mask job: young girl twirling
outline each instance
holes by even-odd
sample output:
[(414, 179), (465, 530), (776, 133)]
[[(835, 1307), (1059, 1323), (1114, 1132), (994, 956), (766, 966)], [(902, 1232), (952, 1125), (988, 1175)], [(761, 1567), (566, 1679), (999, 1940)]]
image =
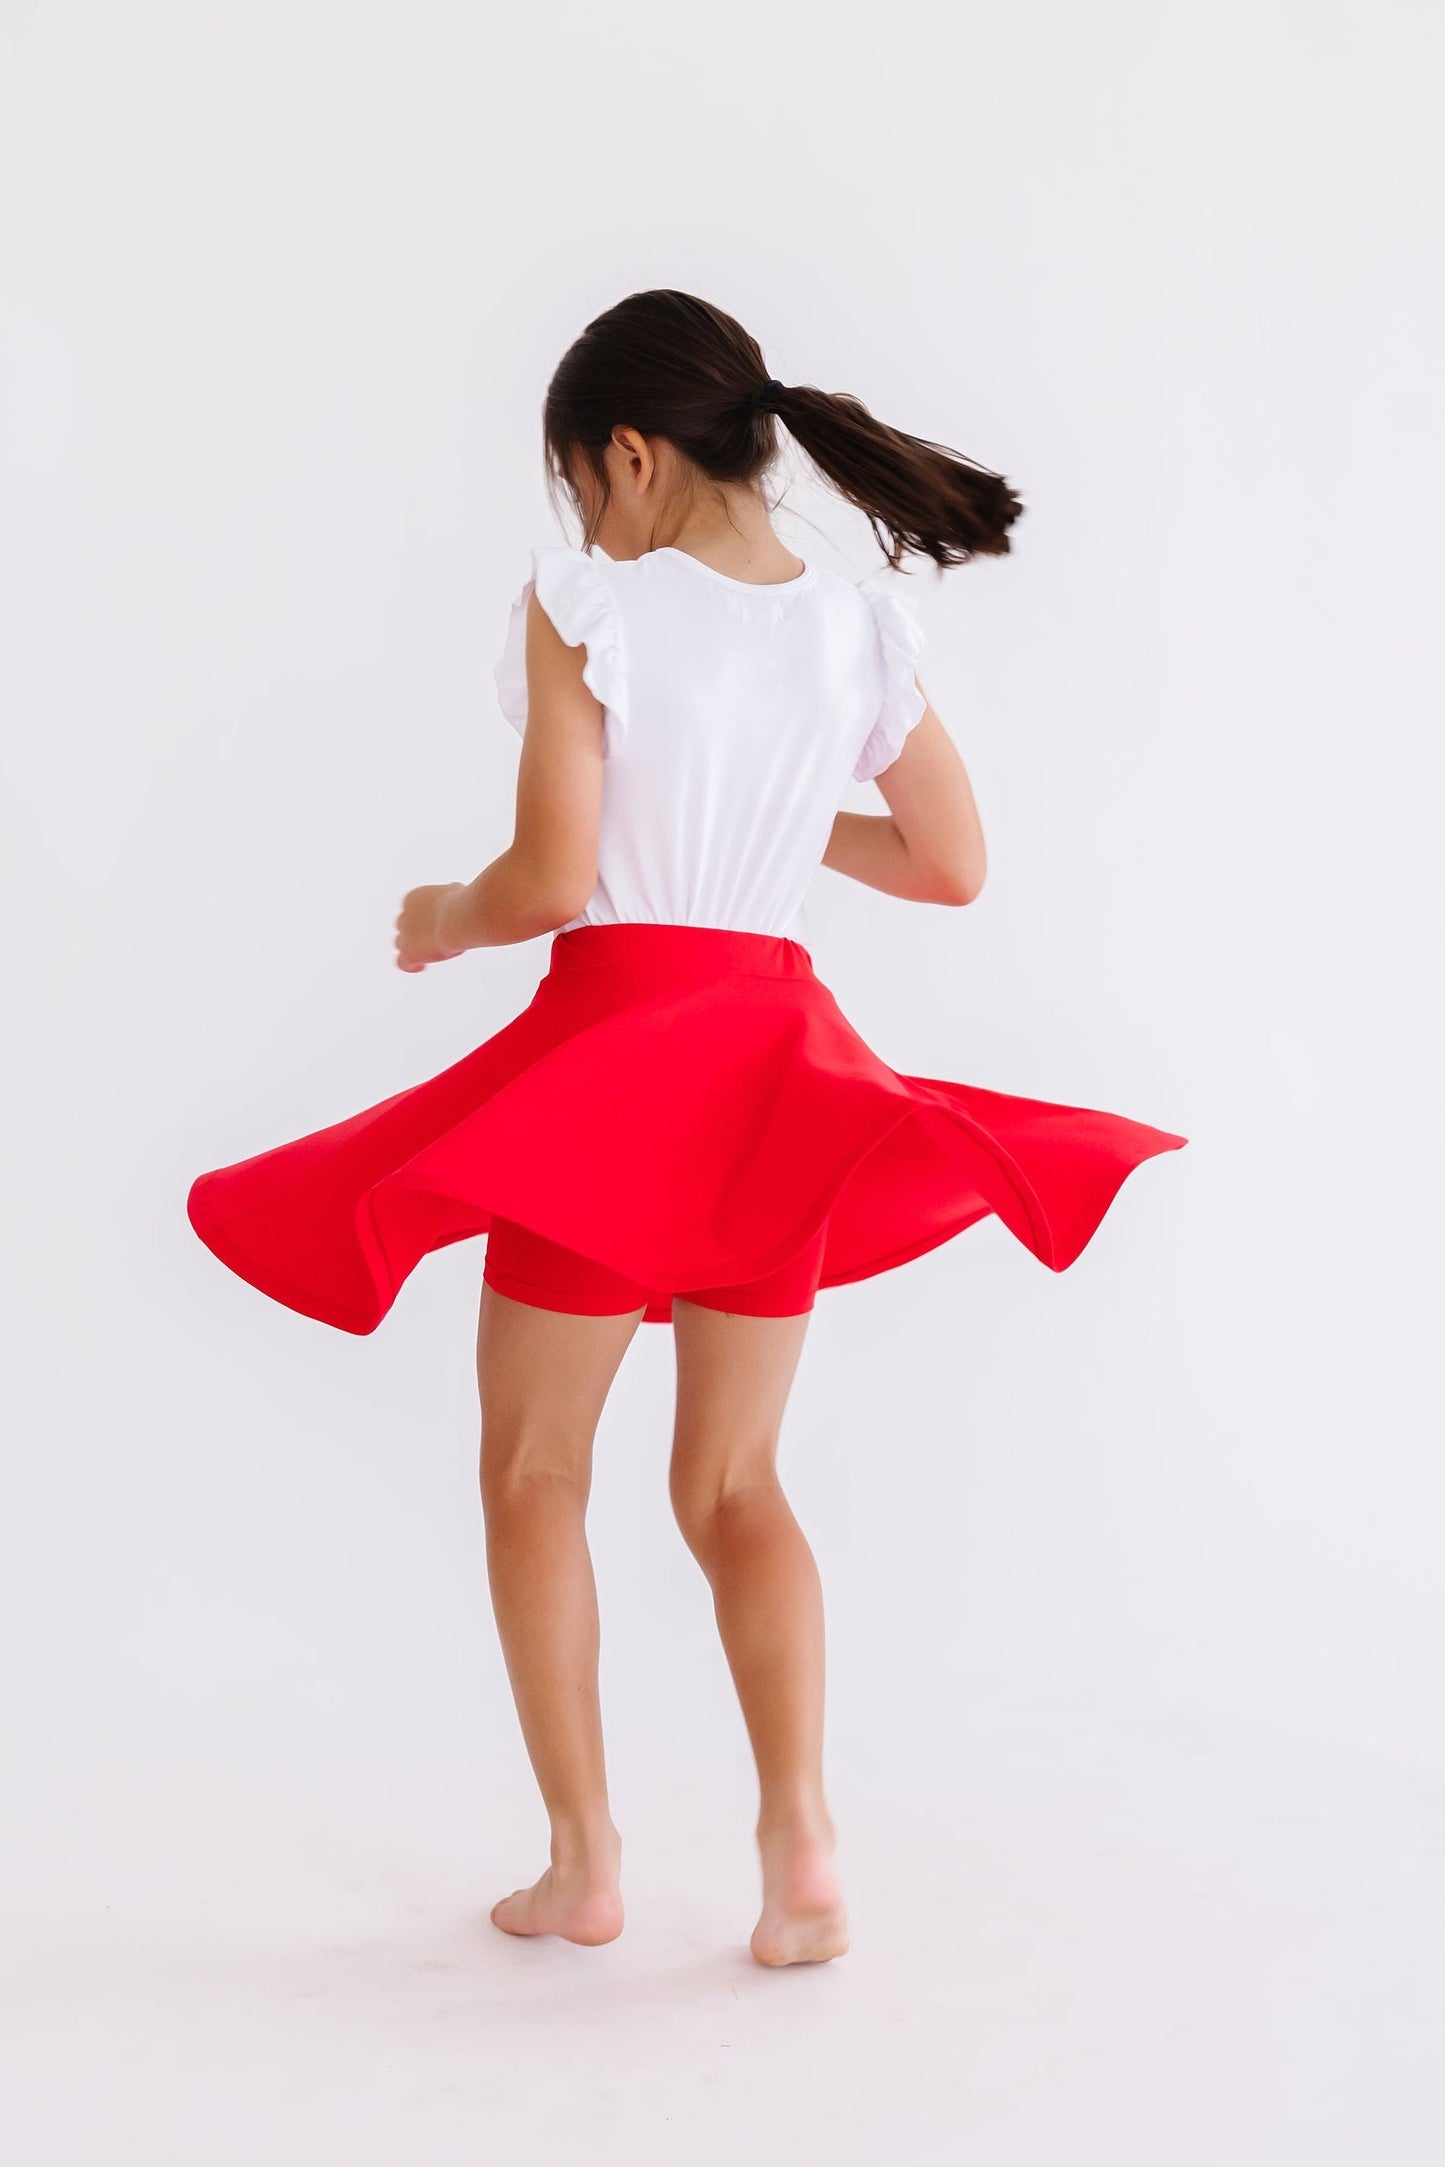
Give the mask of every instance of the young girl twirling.
[[(680, 1529), (706, 1577), (757, 1765), (763, 1904), (749, 1946), (765, 1965), (835, 1958), (849, 1943), (823, 1775), (824, 1633), (817, 1567), (777, 1480), (779, 1428), (817, 1292), (906, 1264), (991, 1212), (1056, 1272), (1079, 1256), (1132, 1168), (1186, 1139), (1117, 1115), (896, 1072), (855, 1032), (817, 975), (803, 937), (803, 899), (819, 864), (919, 904), (967, 905), (985, 879), (984, 837), (963, 761), (916, 679), (921, 629), (894, 576), (910, 553), (945, 568), (1006, 551), (1021, 502), (1000, 475), (877, 421), (857, 399), (771, 378), (758, 345), (734, 319), (694, 296), (667, 290), (636, 293), (589, 324), (553, 374), (543, 416), (549, 476), (581, 523), (582, 546), (538, 546), (496, 669), (502, 712), (521, 735), (513, 841), (474, 879), (412, 889), (396, 922), (396, 961), (409, 973), (477, 949), (550, 935), (546, 970), (527, 1008), (442, 1073), (327, 1128), (197, 1177), (187, 1201), (192, 1225), (225, 1265), (275, 1299), (344, 1331), (371, 1333), (426, 1252), (486, 1234), (477, 1348), (487, 1562), (494, 1609), (523, 1734), (552, 1827), (549, 1868), (491, 1913), (505, 1931), (603, 1943), (621, 1932), (620, 1838), (610, 1815), (597, 1688), (598, 1614), (585, 1528), (594, 1434), (611, 1382), (639, 1324), (672, 1323), (678, 1371), (669, 1489)], [(795, 557), (773, 530), (765, 490), (781, 423), (828, 482), (868, 517), (889, 565), (857, 584)], [(852, 780), (876, 782), (885, 813), (838, 809)]]

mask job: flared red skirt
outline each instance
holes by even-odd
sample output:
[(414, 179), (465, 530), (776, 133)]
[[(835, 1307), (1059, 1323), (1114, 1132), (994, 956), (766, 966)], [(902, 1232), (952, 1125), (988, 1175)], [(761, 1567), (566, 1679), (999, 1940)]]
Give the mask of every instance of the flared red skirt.
[(851, 1026), (796, 940), (724, 928), (635, 922), (580, 926), (553, 935), (547, 969), (526, 1009), (445, 1070), (335, 1124), (196, 1177), (186, 1201), (191, 1225), (216, 1256), (249, 1284), (304, 1315), (358, 1335), (375, 1330), (426, 1253), (485, 1232), (496, 1214), (630, 1277), (649, 1291), (644, 1322), (668, 1322), (675, 1291), (740, 1284), (776, 1270), (827, 1224), (820, 1289), (856, 1281), (910, 1261), (992, 1212), (1044, 1265), (1061, 1272), (1079, 1256), (1132, 1169), (1188, 1139), (1119, 1115), (893, 1071)]

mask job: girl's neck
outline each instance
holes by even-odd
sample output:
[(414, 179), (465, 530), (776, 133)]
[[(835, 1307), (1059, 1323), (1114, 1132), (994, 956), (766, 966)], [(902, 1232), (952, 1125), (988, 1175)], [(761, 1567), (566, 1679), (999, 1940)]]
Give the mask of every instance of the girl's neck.
[(739, 581), (772, 584), (789, 581), (803, 572), (803, 562), (785, 547), (773, 529), (765, 509), (756, 498), (739, 496), (720, 506), (705, 504), (687, 509), (664, 545), (692, 556), (719, 573)]

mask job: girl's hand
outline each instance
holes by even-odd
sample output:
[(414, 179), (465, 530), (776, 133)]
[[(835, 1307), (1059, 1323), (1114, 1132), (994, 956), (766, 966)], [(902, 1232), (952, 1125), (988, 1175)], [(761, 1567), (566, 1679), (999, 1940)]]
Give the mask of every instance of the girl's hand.
[(406, 892), (397, 918), (395, 943), (397, 966), (405, 972), (418, 972), (429, 964), (449, 959), (463, 952), (462, 948), (448, 945), (442, 936), (442, 915), (444, 902), (463, 888), (465, 883), (454, 882), (445, 884), (421, 886)]

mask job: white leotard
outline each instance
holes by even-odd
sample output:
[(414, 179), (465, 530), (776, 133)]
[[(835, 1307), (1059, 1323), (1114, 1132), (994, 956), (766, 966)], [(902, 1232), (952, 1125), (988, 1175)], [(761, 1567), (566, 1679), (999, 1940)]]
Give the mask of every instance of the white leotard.
[(632, 921), (724, 926), (807, 941), (803, 904), (849, 781), (871, 779), (892, 763), (925, 708), (913, 671), (923, 640), (913, 603), (886, 570), (855, 583), (814, 565), (786, 584), (758, 585), (737, 580), (670, 546), (621, 562), (555, 544), (532, 551), (533, 572), (513, 606), (496, 680), (503, 713), (521, 734), (526, 725), (525, 617), (532, 591), (568, 646), (585, 646), (584, 679), (603, 706), (603, 792), (596, 887), (584, 910), (567, 926)]

